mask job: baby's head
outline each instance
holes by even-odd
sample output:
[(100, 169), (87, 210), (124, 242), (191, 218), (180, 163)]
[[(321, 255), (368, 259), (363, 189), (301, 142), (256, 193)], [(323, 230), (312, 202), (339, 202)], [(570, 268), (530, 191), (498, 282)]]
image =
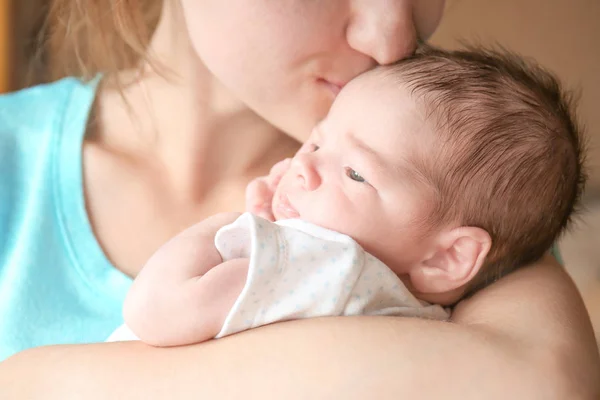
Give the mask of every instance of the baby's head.
[(556, 79), (538, 67), (510, 54), (479, 50), (450, 52), (426, 47), (410, 59), (365, 74), (349, 83), (338, 96), (329, 114), (314, 130), (307, 142), (293, 160), (291, 168), (281, 181), (274, 198), (273, 210), (277, 219), (298, 217), (321, 226), (347, 234), (393, 269), (419, 298), (440, 303), (450, 303), (500, 277), (541, 257), (568, 224), (583, 189), (581, 140), (568, 97), (562, 92)]

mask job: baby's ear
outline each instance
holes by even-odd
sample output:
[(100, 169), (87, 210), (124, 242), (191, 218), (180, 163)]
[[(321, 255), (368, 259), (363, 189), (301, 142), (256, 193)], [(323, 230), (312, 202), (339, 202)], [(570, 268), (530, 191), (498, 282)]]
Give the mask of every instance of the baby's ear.
[(492, 242), (489, 233), (483, 229), (475, 227), (461, 227), (439, 233), (434, 239), (432, 249), (419, 264), (413, 266), (409, 272), (411, 283), (415, 290), (421, 293), (443, 293), (457, 289), (465, 285), (477, 274), (490, 250)]

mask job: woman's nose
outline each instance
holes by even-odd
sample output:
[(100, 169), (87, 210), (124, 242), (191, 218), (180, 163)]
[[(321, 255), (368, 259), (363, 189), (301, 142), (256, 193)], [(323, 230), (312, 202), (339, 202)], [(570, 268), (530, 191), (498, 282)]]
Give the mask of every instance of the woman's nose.
[(412, 2), (422, 0), (393, 0), (389, 1), (355, 0), (352, 13), (347, 27), (346, 39), (352, 48), (371, 57), (380, 65), (391, 64), (413, 53), (417, 45), (417, 35), (413, 15), (413, 7)]
[(308, 191), (315, 191), (321, 184), (321, 177), (311, 157), (311, 153), (302, 153), (295, 156), (292, 161), (292, 167), (295, 171), (297, 178), (304, 189)]

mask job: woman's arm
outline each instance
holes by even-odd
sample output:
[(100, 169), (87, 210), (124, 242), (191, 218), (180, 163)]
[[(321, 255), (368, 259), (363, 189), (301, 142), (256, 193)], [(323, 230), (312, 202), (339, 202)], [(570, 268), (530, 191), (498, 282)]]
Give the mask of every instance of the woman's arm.
[(28, 350), (0, 364), (0, 398), (55, 399), (83, 398), (174, 399), (200, 398), (321, 399), (395, 399), (399, 398), (492, 399), (520, 398), (527, 399), (596, 399), (599, 394), (600, 363), (590, 323), (581, 299), (568, 275), (549, 257), (542, 263), (516, 272), (460, 304), (455, 312), (456, 324), (405, 318), (368, 317), (315, 319), (276, 324), (215, 341), (185, 347), (161, 349), (134, 342), (51, 347)]

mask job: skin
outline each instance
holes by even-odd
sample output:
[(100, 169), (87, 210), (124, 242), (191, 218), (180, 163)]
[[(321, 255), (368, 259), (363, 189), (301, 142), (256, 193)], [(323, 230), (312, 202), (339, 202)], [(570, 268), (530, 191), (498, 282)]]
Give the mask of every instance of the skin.
[(123, 311), (125, 324), (136, 337), (148, 344), (156, 346), (174, 346), (201, 342), (215, 337), (222, 327), (226, 317), (245, 285), (249, 266), (249, 258), (237, 258), (223, 262), (220, 254), (214, 245), (215, 235), (220, 228), (235, 221), (240, 213), (222, 213), (211, 217), (191, 227), (178, 235), (161, 247), (149, 260), (136, 278), (125, 300)]
[(435, 303), (452, 304), (459, 299), (462, 289), (480, 269), (491, 245), (491, 238), (485, 230), (452, 222), (428, 230), (423, 222), (429, 219), (433, 195), (429, 187), (421, 181), (414, 160), (428, 160), (435, 145), (436, 135), (409, 91), (392, 78), (373, 73), (367, 73), (354, 80), (341, 91), (327, 117), (317, 126), (304, 146), (291, 162), (289, 171), (281, 178), (273, 198), (273, 211), (275, 219), (288, 218), (301, 218), (317, 225), (349, 235), (367, 251), (381, 260), (397, 274), (418, 298)]
[[(139, 342), (109, 343), (31, 349), (0, 365), (0, 395), (5, 398), (48, 399), (104, 399), (108, 398), (153, 399), (241, 398), (260, 399), (330, 399), (337, 396), (347, 399), (377, 398), (382, 399), (408, 398), (491, 399), (597, 399), (600, 392), (598, 385), (598, 358), (590, 325), (581, 299), (565, 272), (548, 257), (541, 264), (521, 270), (490, 286), (470, 300), (461, 302), (453, 314), (454, 324), (399, 318), (326, 318), (281, 323), (249, 331), (223, 339), (192, 346), (158, 349)], [(527, 307), (505, 299), (522, 298), (526, 292)], [(266, 385), (264, 376), (270, 377)]]
[[(123, 104), (122, 95), (107, 82), (98, 97), (98, 128), (84, 144), (84, 179), (89, 216), (99, 241), (108, 257), (116, 267), (133, 277), (161, 244), (194, 223), (216, 213), (244, 209), (244, 190), (250, 179), (267, 174), (273, 164), (294, 154), (316, 124), (325, 116), (340, 87), (356, 76), (380, 63), (390, 63), (411, 53), (416, 46), (416, 33), (425, 39), (432, 33), (441, 16), (443, 1), (433, 0), (418, 3), (402, 0), (372, 2), (368, 0), (336, 2), (289, 0), (275, 2), (267, 0), (224, 2), (216, 0), (182, 0), (180, 5), (171, 0), (167, 2), (149, 52), (158, 59), (168, 78), (146, 68), (138, 84), (130, 85), (123, 94), (129, 106)], [(129, 81), (137, 73), (125, 70), (123, 77)], [(214, 41), (216, 37), (227, 38), (226, 42)]]
[(372, 74), (354, 80), (340, 93), (327, 117), (317, 125), (301, 151), (292, 160), (290, 169), (282, 178), (272, 200), (275, 219), (298, 217), (318, 225), (344, 233), (354, 238), (366, 249), (379, 257), (399, 273), (405, 273), (407, 265), (417, 263), (430, 245), (430, 241), (418, 239), (425, 233), (418, 223), (428, 214), (426, 198), (429, 193), (410, 174), (411, 157), (433, 144), (425, 126), (414, 103), (405, 92)]
[[(413, 159), (426, 159), (427, 150), (432, 148), (436, 137), (424, 118), (424, 114), (406, 88), (381, 74), (366, 73), (352, 81), (341, 90), (327, 116), (313, 131), (304, 146), (293, 158), (287, 171), (283, 174), (273, 197), (274, 220), (298, 218), (350, 236), (369, 252), (385, 262), (421, 300), (432, 302), (444, 298), (444, 304), (456, 303), (464, 286), (479, 270), (491, 245), (490, 234), (479, 228), (453, 225), (426, 229), (421, 221), (428, 219), (430, 192), (427, 186), (420, 181), (414, 167)], [(220, 228), (235, 221), (240, 214), (226, 213), (208, 218), (178, 235), (160, 248), (143, 267), (127, 296), (124, 307), (125, 324), (142, 341), (153, 346), (171, 346), (198, 343), (216, 337), (227, 316), (246, 283), (250, 261), (246, 256), (224, 262), (215, 245), (215, 235)]]
[[(330, 2), (295, 0), (276, 2), (266, 0), (225, 2), (214, 0), (186, 0), (181, 9), (167, 5), (150, 49), (171, 73), (166, 77), (148, 70), (124, 92), (129, 108), (107, 80), (97, 100), (98, 129), (89, 135), (84, 146), (84, 178), (88, 212), (96, 234), (109, 259), (132, 277), (160, 245), (192, 223), (219, 212), (244, 209), (244, 190), (249, 180), (267, 174), (272, 164), (295, 153), (307, 129), (323, 117), (332, 100), (332, 85), (310, 84), (293, 67), (301, 60), (325, 58), (315, 72), (334, 75), (330, 79), (348, 79), (378, 63), (391, 62), (414, 49), (414, 31), (425, 38), (437, 23), (441, 3), (431, 0), (414, 3), (422, 13), (406, 13), (406, 1), (339, 1), (355, 12), (329, 12), (333, 20), (320, 19)], [(477, 296), (458, 305), (452, 325), (399, 318), (322, 319), (277, 324), (222, 340), (169, 349), (158, 349), (138, 343), (116, 343), (39, 348), (22, 352), (0, 364), (0, 398), (55, 399), (84, 398), (287, 398), (436, 398), (598, 398), (599, 363), (589, 318), (571, 279), (549, 256), (536, 265), (517, 272), (480, 292)], [(316, 51), (294, 53), (299, 59), (277, 64), (280, 52), (291, 47), (303, 48), (302, 38), (285, 34), (300, 29), (307, 37), (315, 30), (324, 34), (307, 47)], [(269, 73), (285, 64), (291, 81), (271, 80)], [(203, 15), (212, 16), (197, 24), (191, 41), (186, 23)], [(253, 82), (239, 87), (235, 84), (245, 76), (260, 83), (260, 93), (254, 93)], [(244, 12), (260, 14), (261, 19), (239, 30), (246, 18)], [(278, 113), (272, 99), (281, 99), (282, 117)], [(200, 36), (219, 43), (203, 47)], [(413, 14), (418, 29), (407, 29)], [(316, 8), (311, 12), (301, 7), (310, 3)], [(125, 77), (137, 76), (132, 71), (123, 71)], [(279, 23), (264, 24), (266, 16)], [(230, 64), (245, 66), (225, 71)], [(229, 45), (240, 51), (231, 55)], [(285, 12), (300, 6), (297, 13)]]

